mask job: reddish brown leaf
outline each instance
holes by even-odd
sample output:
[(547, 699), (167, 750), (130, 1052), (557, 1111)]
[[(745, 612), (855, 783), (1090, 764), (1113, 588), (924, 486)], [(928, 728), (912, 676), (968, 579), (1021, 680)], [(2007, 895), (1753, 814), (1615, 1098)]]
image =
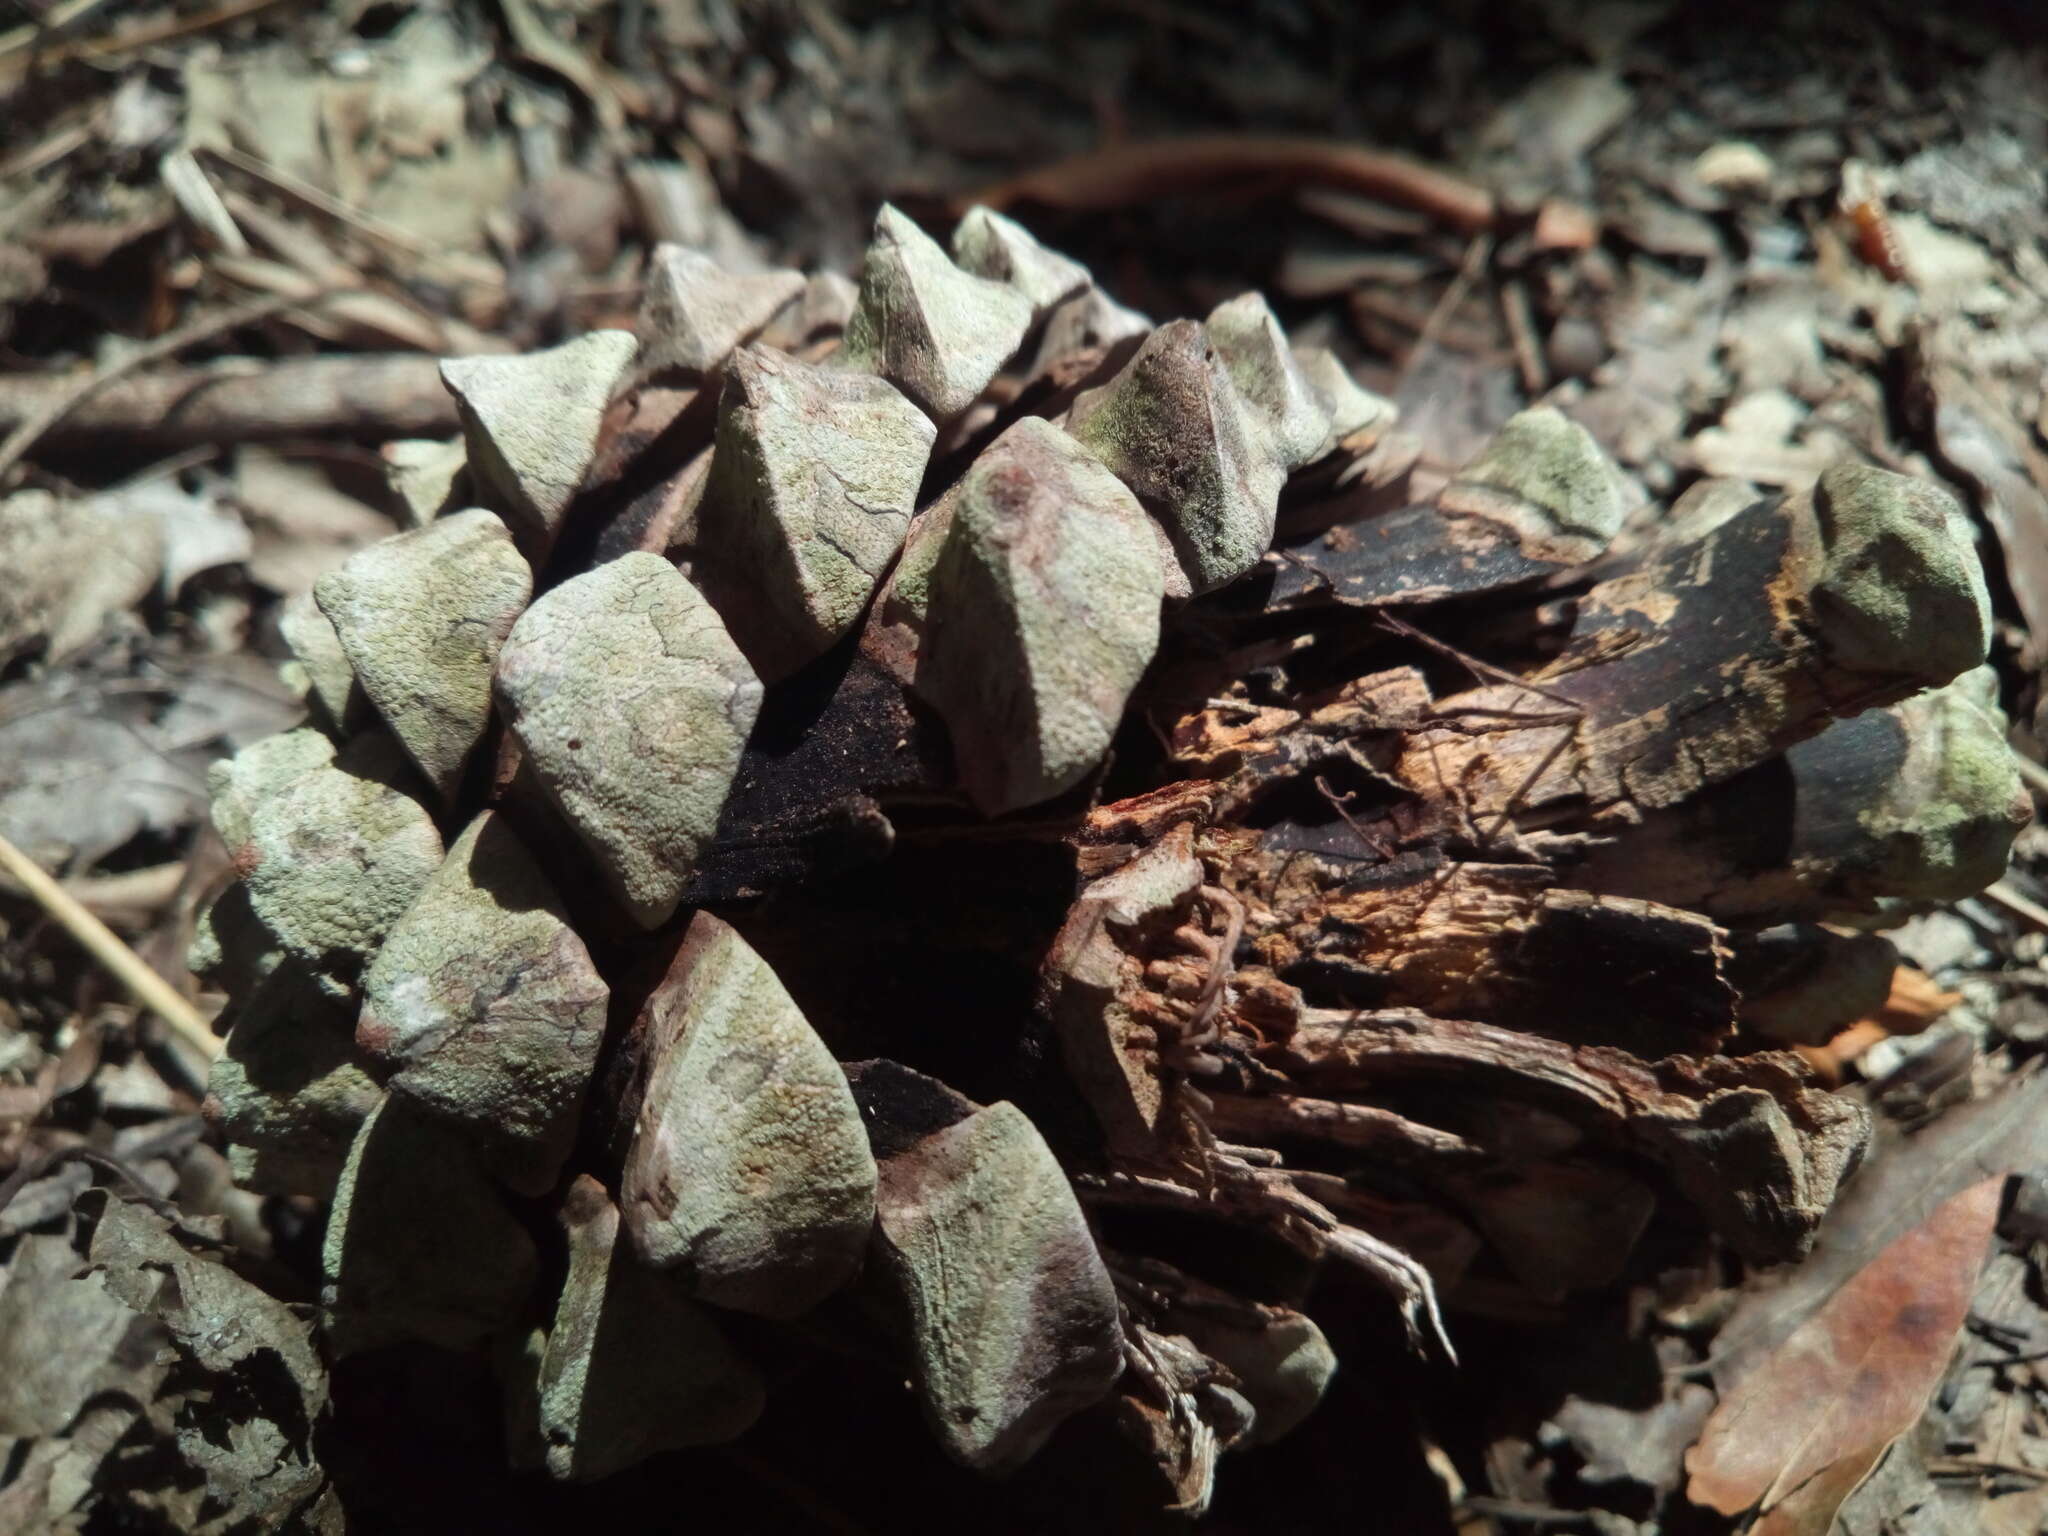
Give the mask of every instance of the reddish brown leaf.
[(1942, 1374), (1966, 1314), (1999, 1207), (2003, 1179), (1991, 1177), (1950, 1198), (1917, 1227), (1893, 1241), (1724, 1397), (1687, 1459), (1689, 1499), (1728, 1515), (1760, 1509), (1753, 1536), (1824, 1536), (1841, 1504), (1893, 1441), (1916, 1423)]

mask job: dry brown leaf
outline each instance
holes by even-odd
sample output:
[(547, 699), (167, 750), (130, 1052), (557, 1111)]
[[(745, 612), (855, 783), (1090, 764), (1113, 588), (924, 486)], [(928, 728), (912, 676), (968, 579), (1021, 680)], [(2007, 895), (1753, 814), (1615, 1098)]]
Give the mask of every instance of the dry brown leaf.
[(1689, 1500), (1729, 1516), (1759, 1509), (1753, 1536), (1825, 1536), (1838, 1508), (1895, 1440), (1915, 1424), (1942, 1375), (1967, 1311), (1998, 1211), (2003, 1178), (1983, 1180), (1946, 1201), (1928, 1219), (1886, 1247), (1723, 1399), (1687, 1459)]

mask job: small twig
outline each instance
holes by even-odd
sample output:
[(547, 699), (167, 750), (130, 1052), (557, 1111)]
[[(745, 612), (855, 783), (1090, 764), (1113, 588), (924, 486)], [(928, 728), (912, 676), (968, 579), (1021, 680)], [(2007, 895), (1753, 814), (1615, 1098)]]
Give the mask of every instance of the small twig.
[(62, 392), (21, 422), (0, 446), (0, 482), (4, 482), (21, 458), (49, 431), (80, 405), (114, 382), (150, 364), (168, 358), (184, 348), (247, 325), (257, 323), (289, 309), (313, 306), (334, 295), (330, 289), (308, 294), (267, 297), (179, 327), (146, 344)]
[[(44, 433), (49, 444), (74, 448), (90, 440), (103, 450), (113, 441), (156, 448), (207, 447), (332, 435), (378, 439), (450, 435), (459, 427), (455, 405), (440, 381), (437, 357), (410, 353), (317, 354), (262, 363), (245, 357), (192, 366), (170, 365), (117, 382), (75, 408)], [(31, 375), (0, 375), (0, 428), (39, 416), (71, 387), (69, 380)]]
[(1505, 686), (1511, 686), (1557, 703), (1568, 713), (1567, 718), (1524, 722), (1531, 725), (1559, 725), (1562, 732), (1502, 805), (1485, 831), (1474, 829), (1481, 847), (1488, 847), (1527, 794), (1575, 739), (1584, 718), (1583, 706), (1566, 695), (1514, 675), (1430, 635), (1391, 614), (1382, 613), (1375, 616), (1382, 627), (1434, 649), (1466, 666), (1476, 677), (1489, 678)]
[(1533, 401), (1544, 393), (1549, 384), (1548, 369), (1537, 337), (1530, 298), (1525, 280), (1517, 278), (1502, 285), (1499, 290), (1499, 300), (1526, 396)]
[(1419, 210), (1458, 230), (1475, 233), (1495, 227), (1500, 207), (1489, 191), (1456, 175), (1398, 156), (1335, 141), (1218, 134), (1110, 145), (984, 188), (961, 202), (959, 212), (976, 203), (1000, 210), (1023, 201), (1076, 210), (1113, 208), (1226, 182), (1250, 180), (1271, 188), (1315, 186), (1355, 192)]
[(1493, 242), (1491, 235), (1482, 233), (1474, 236), (1458, 269), (1424, 322), (1402, 364), (1400, 380), (1404, 383), (1418, 360), (1435, 344), (1439, 333), (1459, 306), (1491, 257)]
[[(281, 0), (231, 0), (226, 4), (195, 16), (172, 16), (164, 20), (148, 23), (108, 36), (55, 45), (39, 55), (0, 68), (0, 84), (8, 84), (34, 64), (53, 65), (77, 59), (103, 59), (141, 50), (230, 23), (278, 4)], [(16, 32), (5, 35), (11, 44)]]
[(1312, 781), (1314, 786), (1367, 850), (1377, 855), (1383, 862), (1390, 861), (1395, 857), (1394, 850), (1372, 835), (1349, 813), (1348, 806), (1356, 797), (1356, 791), (1347, 791), (1340, 797), (1329, 784), (1325, 776), (1317, 775)]
[(129, 990), (138, 1003), (157, 1015), (191, 1046), (210, 1061), (218, 1056), (223, 1045), (197, 1010), (127, 945), (22, 851), (0, 836), (0, 866), (103, 967)]
[(1984, 897), (2030, 925), (2039, 931), (2048, 932), (2048, 910), (2019, 891), (2008, 882), (2000, 879), (1983, 892)]
[(1213, 1019), (1221, 1000), (1224, 984), (1234, 968), (1234, 953), (1242, 936), (1246, 915), (1243, 902), (1222, 887), (1204, 884), (1200, 889), (1201, 896), (1225, 914), (1225, 931), (1219, 940), (1187, 1031), (1190, 1040), (1198, 1041)]
[(2012, 1475), (2034, 1480), (2048, 1480), (2048, 1469), (2030, 1467), (2022, 1464), (1957, 1457), (1936, 1459), (1929, 1462), (1927, 1469), (1930, 1476), (1967, 1476)]

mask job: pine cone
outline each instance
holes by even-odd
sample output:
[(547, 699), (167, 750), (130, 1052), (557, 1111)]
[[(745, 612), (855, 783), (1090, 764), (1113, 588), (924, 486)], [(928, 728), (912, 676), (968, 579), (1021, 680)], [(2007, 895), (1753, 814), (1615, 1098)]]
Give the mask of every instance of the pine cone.
[(1393, 415), (1326, 351), (1293, 348), (1256, 294), (1155, 328), (1001, 216), (972, 212), (946, 251), (885, 207), (860, 278), (733, 275), (674, 247), (654, 258), (640, 336), (602, 331), (540, 354), (447, 362), (464, 442), (392, 445), (393, 479), (419, 524), (359, 553), (284, 615), (313, 722), (220, 765), (212, 814), (243, 878), (207, 915), (193, 961), (231, 992), (231, 1030), (208, 1103), (250, 1188), (329, 1200), (323, 1315), (336, 1352), (405, 1340), (496, 1351), (524, 1457), (575, 1479), (744, 1431), (765, 1397), (746, 1339), (824, 1309), (895, 1350), (950, 1455), (993, 1472), (1025, 1462), (1069, 1416), (1091, 1409), (1156, 1469), (1161, 1504), (1203, 1508), (1220, 1451), (1282, 1435), (1314, 1408), (1336, 1360), (1303, 1303), (1319, 1270), (1347, 1266), (1380, 1288), (1422, 1354), (1451, 1355), (1439, 1300), (1478, 1310), (1610, 1284), (1660, 1206), (1764, 1265), (1799, 1256), (1867, 1143), (1863, 1111), (1819, 1086), (1795, 1053), (1881, 1000), (1894, 957), (1868, 929), (1995, 879), (2025, 809), (1983, 665), (1989, 608), (1962, 514), (1938, 489), (1858, 464), (1783, 498), (1710, 483), (1624, 540), (1621, 482), (1584, 431), (1550, 408), (1525, 411), (1456, 476), (1428, 485)]

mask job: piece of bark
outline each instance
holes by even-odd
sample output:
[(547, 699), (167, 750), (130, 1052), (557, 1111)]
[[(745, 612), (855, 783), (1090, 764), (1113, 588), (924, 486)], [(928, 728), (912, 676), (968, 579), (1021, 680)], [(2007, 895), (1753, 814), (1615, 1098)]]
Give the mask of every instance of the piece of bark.
[(621, 904), (646, 929), (667, 921), (714, 830), (761, 702), (761, 685), (707, 601), (664, 558), (636, 551), (551, 588), (519, 617), (498, 657), (494, 685), (508, 724), (550, 799), (590, 849)]
[(1086, 886), (1051, 945), (1045, 968), (1047, 1006), (1057, 1026), (1066, 1067), (1095, 1112), (1112, 1154), (1141, 1156), (1154, 1149), (1166, 1089), (1158, 1072), (1163, 1033), (1176, 1023), (1147, 986), (1140, 944), (1178, 925), (1204, 881), (1204, 871), (1194, 855), (1191, 830), (1183, 825), (1122, 867)]
[(1734, 922), (1908, 910), (1969, 895), (2002, 875), (2015, 837), (2031, 818), (2032, 805), (2006, 742), (2003, 716), (1982, 697), (1991, 669), (1982, 668), (1892, 706), (1841, 720), (1772, 761), (1723, 782), (1675, 808), (1653, 814), (1593, 855), (1576, 877), (1597, 889), (1652, 895)]
[(644, 378), (674, 370), (694, 377), (719, 368), (735, 349), (754, 340), (806, 288), (803, 274), (789, 270), (744, 274), (728, 272), (703, 253), (663, 241), (649, 256), (646, 287), (638, 322), (641, 348), (637, 371)]
[(1249, 1434), (1257, 1412), (1233, 1387), (1231, 1373), (1184, 1337), (1134, 1324), (1127, 1332), (1131, 1365), (1113, 1403), (1116, 1425), (1153, 1465), (1161, 1484), (1160, 1504), (1184, 1518), (1198, 1518), (1206, 1513), (1213, 1497), (1218, 1457)]
[(1271, 539), (1285, 470), (1267, 434), (1247, 421), (1245, 403), (1201, 324), (1183, 319), (1157, 328), (1112, 381), (1079, 395), (1064, 424), (1111, 469), (1166, 528), (1192, 591), (1199, 595), (1227, 583), (1256, 565)]
[(1431, 501), (1282, 545), (1275, 557), (1271, 604), (1292, 605), (1320, 601), (1374, 605), (1430, 602), (1530, 583), (1597, 557), (1618, 531), (1624, 510), (1617, 473), (1587, 432), (1553, 408), (1540, 406), (1512, 416), (1490, 443)]
[(1839, 1187), (1860, 1162), (1869, 1137), (1869, 1117), (1859, 1106), (1816, 1087), (1795, 1055), (1772, 1052), (1737, 1058), (1670, 1058), (1653, 1066), (1613, 1047), (1565, 1045), (1494, 1025), (1403, 1012), (1384, 1015), (1337, 1009), (1305, 1011), (1300, 1027), (1273, 1057), (1290, 1075), (1328, 1091), (1390, 1091), (1399, 1086), (1458, 1080), (1470, 1091), (1492, 1091), (1549, 1109), (1606, 1140), (1621, 1142), (1664, 1167), (1677, 1187), (1740, 1252), (1756, 1263), (1783, 1262), (1806, 1252)]
[(313, 590), (365, 695), (443, 800), (451, 801), (490, 715), (490, 678), (498, 650), (532, 593), (532, 573), (501, 519), (489, 511), (472, 508), (368, 546), (320, 579)]
[(1031, 301), (1015, 287), (976, 276), (957, 267), (940, 246), (897, 209), (885, 203), (878, 214), (863, 266), (858, 299), (848, 323), (839, 357), (849, 366), (873, 372), (897, 387), (937, 422), (951, 421), (979, 397), (999, 368), (1017, 352), (1034, 315)]
[(568, 1273), (538, 1365), (537, 1408), (548, 1473), (559, 1479), (584, 1481), (610, 1476), (664, 1450), (729, 1441), (744, 1432), (761, 1414), (766, 1390), (757, 1370), (728, 1343), (711, 1317), (666, 1276), (641, 1266), (624, 1236), (619, 1212), (597, 1180), (579, 1174), (565, 1193), (559, 1213), (570, 1247)]
[(603, 1033), (608, 993), (551, 885), (500, 814), (487, 811), (472, 821), (386, 940), (366, 974), (357, 1041), (368, 1054), (391, 1070), (391, 1090), (462, 1131), (513, 1189), (532, 1195), (550, 1187), (571, 1147)]
[(1896, 947), (1881, 935), (1849, 932), (1809, 923), (1793, 923), (1731, 937), (1730, 980), (1742, 995), (1741, 1017), (1744, 1025), (1767, 1038), (1784, 1044), (1821, 1046), (1857, 1019), (1873, 1018), (1885, 1007), (1899, 963)]
[(956, 1460), (985, 1471), (1012, 1469), (1032, 1457), (1062, 1419), (1106, 1395), (1123, 1367), (1123, 1339), (1115, 1291), (1063, 1170), (1025, 1114), (1003, 1101), (945, 1127), (881, 1162), (874, 1255), (906, 1318), (920, 1397), (940, 1443)]
[(808, 365), (763, 347), (748, 347), (728, 363), (716, 444), (698, 522), (699, 578), (757, 671), (772, 682), (815, 658), (852, 629), (902, 544), (936, 433), (931, 421), (886, 380)]
[(535, 1281), (538, 1265), (534, 1246), (462, 1136), (402, 1099), (388, 1098), (364, 1120), (339, 1181), (324, 1236), (322, 1301), (329, 1340), (342, 1355), (412, 1338), (453, 1350), (469, 1347), (517, 1318)]
[(1132, 1285), (1126, 1283), (1127, 1304), (1144, 1312), (1156, 1333), (1176, 1333), (1230, 1373), (1229, 1386), (1256, 1416), (1245, 1438), (1247, 1444), (1272, 1444), (1297, 1427), (1317, 1407), (1339, 1365), (1333, 1350), (1315, 1321), (1289, 1306), (1257, 1302), (1191, 1276), (1159, 1260), (1122, 1256), (1118, 1263)]
[(916, 689), (940, 710), (954, 741), (962, 783), (978, 807), (989, 816), (1045, 801), (1079, 783), (1106, 754), (1130, 695), (1157, 646), (1163, 577), (1143, 512), (1123, 485), (1077, 443), (1046, 421), (1026, 417), (982, 453), (954, 493), (951, 525), (931, 575), (925, 642), (917, 664)]
[(441, 364), (442, 378), (459, 405), (471, 474), (494, 506), (530, 547), (543, 550), (551, 541), (594, 458), (606, 410), (632, 363), (639, 343), (630, 331), (595, 331), (554, 348), (518, 356), (448, 359)]
[(730, 927), (700, 911), (634, 1025), (645, 1060), (645, 1082), (624, 1167), (621, 1200), (637, 1253), (651, 1266), (676, 1269), (695, 1295), (724, 1306), (775, 1317), (798, 1316), (847, 1281), (861, 1260), (874, 1221), (876, 1170), (858, 1108), (840, 1067), (767, 965)]
[[(1537, 677), (1545, 693), (1494, 683), (1438, 702), (1438, 712), (1468, 715), (1543, 709), (1553, 717), (1542, 726), (1474, 736), (1448, 729), (1418, 733), (1400, 775), (1424, 795), (1437, 783), (1459, 782), (1468, 813), (1478, 816), (1570, 803), (1590, 811), (1625, 802), (1645, 811), (1675, 804), (1817, 733), (1832, 718), (1897, 701), (1981, 665), (1989, 636), (1988, 599), (1961, 511), (1945, 493), (1912, 478), (1854, 464), (1827, 470), (1811, 494), (1758, 502), (1692, 546), (1657, 552), (1587, 594), (1565, 651)], [(1558, 708), (1581, 716), (1557, 723)]]

